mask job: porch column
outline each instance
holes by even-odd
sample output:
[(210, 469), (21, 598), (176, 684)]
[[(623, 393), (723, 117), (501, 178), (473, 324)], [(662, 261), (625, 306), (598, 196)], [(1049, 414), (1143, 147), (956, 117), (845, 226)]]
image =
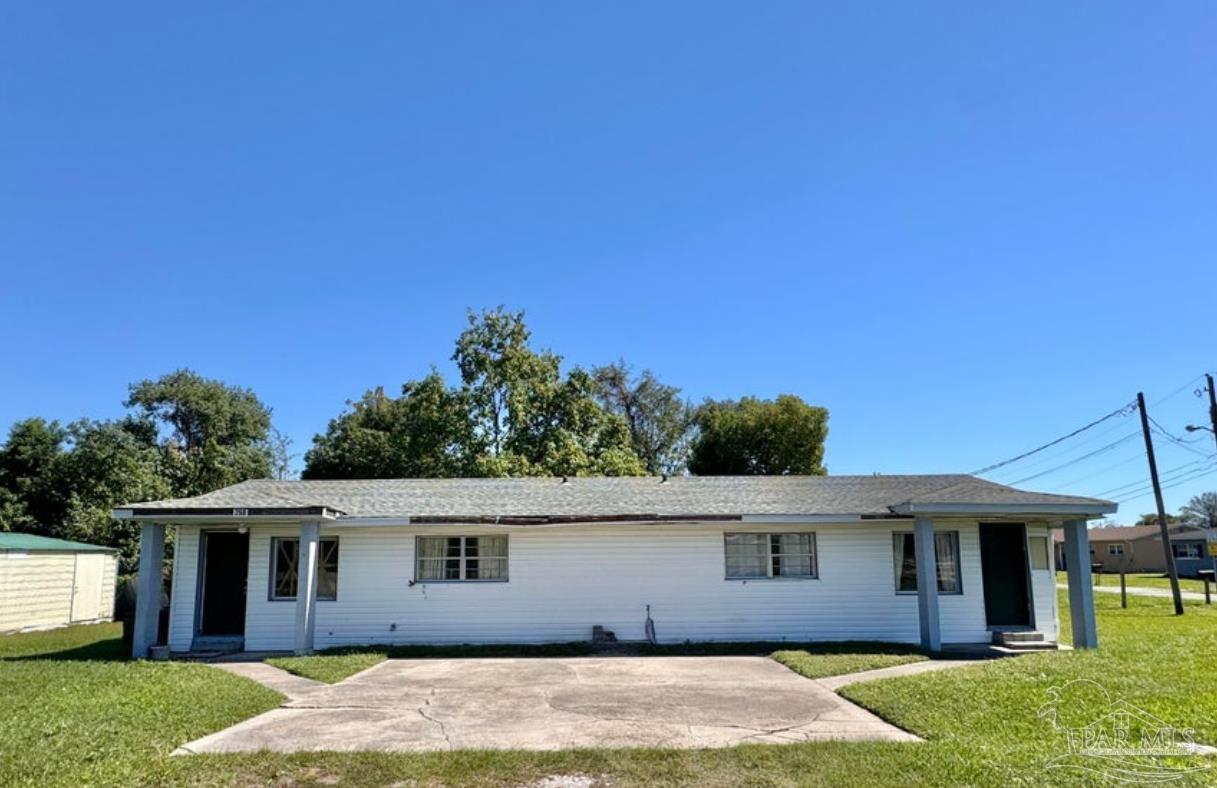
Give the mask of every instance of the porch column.
[(935, 547), (934, 543), (933, 520), (926, 516), (917, 516), (915, 520), (915, 554), (921, 645), (925, 650), (936, 651), (941, 650), (941, 640), (939, 616)]
[(165, 529), (164, 524), (142, 523), (141, 528), (136, 607), (133, 632), (132, 658), (147, 659), (150, 646), (157, 645), (162, 584), (162, 571), (164, 555)]
[(317, 577), (320, 531), (320, 522), (305, 522), (300, 524), (300, 532), (297, 571), (296, 620), (295, 625), (295, 654), (300, 655), (309, 654), (313, 652), (316, 611)]
[(1091, 574), (1091, 559), (1089, 551), (1087, 523), (1084, 519), (1064, 522), (1064, 547), (1073, 641), (1074, 648), (1096, 648), (1098, 644)]

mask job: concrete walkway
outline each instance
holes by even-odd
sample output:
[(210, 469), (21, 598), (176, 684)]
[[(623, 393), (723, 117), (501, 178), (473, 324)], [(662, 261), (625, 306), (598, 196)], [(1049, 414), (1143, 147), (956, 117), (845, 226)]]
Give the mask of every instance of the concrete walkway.
[[(806, 679), (765, 657), (613, 657), (609, 658), (389, 660), (335, 685), (288, 687), (299, 693), (284, 706), (183, 746), (178, 753), (255, 751), (264, 749), (281, 752), (331, 750), (430, 751), (468, 748), (554, 750), (581, 747), (722, 747), (751, 742), (780, 743), (825, 740), (918, 741), (916, 737), (836, 695), (827, 684)], [(886, 671), (870, 671), (855, 680), (939, 669), (920, 663)], [(963, 660), (942, 662), (942, 667), (971, 664)]]
[(295, 701), (306, 697), (316, 689), (330, 686), (320, 682), (298, 676), (260, 661), (216, 661), (208, 664), (229, 673), (251, 679), (272, 689), (287, 697), (289, 701)]
[[(1129, 596), (1158, 597), (1172, 598), (1172, 592), (1168, 589), (1149, 588), (1128, 586), (1126, 590)], [(1100, 593), (1109, 593), (1120, 594), (1117, 577), (1115, 586), (1092, 586), (1093, 590)], [(1200, 592), (1181, 591), (1181, 597), (1186, 600), (1195, 601), (1204, 601), (1204, 594)], [(1068, 585), (1057, 583), (1057, 589), (1067, 590)]]
[(816, 680), (823, 686), (834, 691), (846, 686), (867, 681), (888, 678), (906, 676), (983, 663), (992, 660), (931, 660), (866, 671), (823, 678)]

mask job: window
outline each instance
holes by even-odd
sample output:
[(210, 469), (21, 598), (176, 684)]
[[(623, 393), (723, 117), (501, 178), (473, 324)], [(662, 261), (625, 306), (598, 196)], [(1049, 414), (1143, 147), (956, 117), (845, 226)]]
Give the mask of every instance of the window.
[(1049, 560), (1048, 541), (1047, 537), (1034, 536), (1029, 539), (1030, 566), (1034, 570), (1045, 570), (1049, 569)]
[(818, 577), (814, 533), (725, 533), (725, 573), (727, 579), (744, 579), (778, 577), (793, 577), (814, 578)]
[(1200, 543), (1194, 542), (1186, 542), (1182, 543), (1176, 542), (1172, 544), (1173, 553), (1175, 558), (1188, 559), (1197, 559), (1201, 558), (1201, 548)]
[(507, 581), (507, 536), (449, 537), (426, 536), (416, 538), (416, 581)]
[(1114, 543), (1108, 545), (1108, 556), (1124, 556), (1124, 545)]
[[(272, 538), (271, 551), (271, 600), (295, 600), (297, 595), (299, 552), (299, 538)], [(319, 543), (319, 551), (317, 571), (317, 600), (332, 601), (337, 598), (337, 582), (339, 547), (337, 538), (322, 538)]]
[[(962, 586), (959, 567), (959, 541), (958, 532), (935, 532), (934, 537), (938, 592), (944, 594), (962, 594)], [(915, 541), (913, 533), (895, 533), (893, 537), (895, 570), (897, 585), (897, 593), (915, 593), (918, 589), (916, 572)]]

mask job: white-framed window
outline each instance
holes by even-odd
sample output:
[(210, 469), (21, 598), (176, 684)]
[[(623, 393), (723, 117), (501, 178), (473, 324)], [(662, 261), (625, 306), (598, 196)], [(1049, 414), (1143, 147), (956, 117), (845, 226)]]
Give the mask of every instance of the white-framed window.
[[(938, 593), (943, 594), (962, 594), (959, 553), (959, 534), (955, 531), (934, 532), (934, 540)], [(915, 547), (915, 535), (911, 532), (893, 533), (893, 551), (897, 594), (917, 593), (918, 588), (916, 570)]]
[(789, 577), (818, 578), (815, 534), (810, 532), (790, 532), (786, 533), (728, 533), (724, 535), (725, 579), (755, 579)]
[(1201, 558), (1201, 547), (1200, 543), (1194, 542), (1173, 542), (1172, 547), (1173, 553), (1175, 558), (1186, 559), (1197, 559)]
[(416, 536), (416, 557), (415, 578), (417, 582), (502, 582), (508, 580), (508, 538), (504, 535), (490, 536)]
[(1121, 543), (1113, 543), (1108, 545), (1108, 556), (1120, 557), (1125, 554), (1125, 546)]
[(1047, 537), (1039, 536), (1029, 537), (1029, 547), (1030, 565), (1033, 570), (1045, 570), (1049, 569), (1049, 554), (1048, 541)]
[[(273, 537), (271, 541), (270, 601), (290, 601), (296, 599), (298, 578), (299, 550), (299, 538)], [(317, 600), (332, 601), (337, 599), (339, 542), (336, 537), (320, 538), (317, 571)]]

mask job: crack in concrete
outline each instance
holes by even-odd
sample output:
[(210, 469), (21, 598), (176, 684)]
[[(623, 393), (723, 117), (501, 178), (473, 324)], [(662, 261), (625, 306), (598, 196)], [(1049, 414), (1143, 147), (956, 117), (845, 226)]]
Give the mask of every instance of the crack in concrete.
[(454, 745), (444, 723), (437, 718), (429, 716), (423, 709), (430, 705), (430, 700), (425, 700), (424, 705), (415, 710), (423, 718), (433, 723), (438, 726), (448, 746), (449, 750), (455, 749)]

